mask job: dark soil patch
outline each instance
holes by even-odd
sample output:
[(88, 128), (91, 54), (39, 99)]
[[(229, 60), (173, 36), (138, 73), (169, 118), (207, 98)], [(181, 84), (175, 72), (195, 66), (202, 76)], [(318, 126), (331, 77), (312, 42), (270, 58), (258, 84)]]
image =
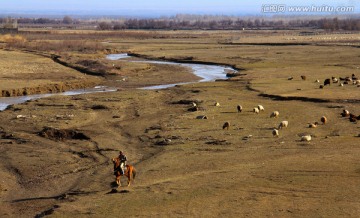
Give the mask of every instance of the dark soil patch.
[(102, 105), (93, 105), (91, 108), (91, 109), (96, 110), (105, 110), (110, 109), (106, 106)]
[(80, 140), (90, 140), (90, 137), (89, 137), (82, 133), (75, 130), (59, 129), (54, 128), (50, 127), (44, 127), (44, 129), (38, 133), (41, 136), (49, 139), (58, 141), (59, 140), (73, 139)]

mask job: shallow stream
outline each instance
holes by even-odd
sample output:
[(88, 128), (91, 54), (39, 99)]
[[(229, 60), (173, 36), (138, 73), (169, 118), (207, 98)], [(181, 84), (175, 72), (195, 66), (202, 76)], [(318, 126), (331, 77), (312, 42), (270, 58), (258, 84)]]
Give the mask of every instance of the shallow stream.
[[(170, 62), (164, 61), (142, 60), (140, 61), (132, 61), (135, 62), (142, 62), (158, 64), (170, 64), (183, 66), (192, 69), (193, 73), (199, 77), (204, 78), (196, 82), (201, 82), (214, 81), (217, 79), (226, 79), (226, 72), (235, 70), (230, 67), (221, 66), (215, 65), (197, 64), (181, 63)], [(11, 97), (0, 97), (0, 111), (4, 110), (10, 105), (22, 103), (30, 100), (42, 98), (57, 95), (75, 95), (91, 93), (100, 92), (112, 92), (117, 90), (117, 88), (107, 87), (101, 86), (97, 86), (93, 88), (88, 88), (69, 91), (58, 93), (40, 94), (23, 96)], [(162, 89), (172, 87), (176, 85), (192, 83), (187, 81), (187, 83), (183, 83), (169, 84), (153, 86), (145, 87), (140, 89)], [(111, 54), (106, 56), (107, 59), (112, 60), (118, 60), (127, 58), (132, 57), (125, 54)], [(123, 60), (126, 61), (131, 61), (129, 60)]]

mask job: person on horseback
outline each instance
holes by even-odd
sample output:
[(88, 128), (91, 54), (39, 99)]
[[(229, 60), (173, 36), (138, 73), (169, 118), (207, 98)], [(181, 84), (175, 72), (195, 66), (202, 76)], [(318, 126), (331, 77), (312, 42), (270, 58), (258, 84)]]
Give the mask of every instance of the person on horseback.
[(125, 169), (127, 158), (125, 154), (121, 151), (119, 153), (118, 159), (119, 157), (120, 163), (120, 171), (121, 175), (123, 175), (125, 171)]

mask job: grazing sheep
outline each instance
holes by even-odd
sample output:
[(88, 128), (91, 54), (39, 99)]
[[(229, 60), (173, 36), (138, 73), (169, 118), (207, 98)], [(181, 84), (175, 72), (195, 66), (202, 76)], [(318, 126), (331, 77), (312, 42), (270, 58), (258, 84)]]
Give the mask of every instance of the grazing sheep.
[(301, 74), (301, 79), (304, 80), (306, 80), (306, 76), (302, 75)]
[(354, 118), (356, 118), (356, 115), (355, 115), (351, 113), (350, 112), (349, 117)]
[(217, 102), (213, 105), (217, 107), (221, 105), (219, 104), (221, 103)]
[(315, 83), (320, 83), (320, 81), (319, 80), (315, 80)]
[(196, 107), (198, 105), (194, 102), (191, 103), (193, 107)]
[(196, 106), (193, 106), (189, 108), (188, 111), (193, 112), (197, 111), (200, 109)]
[(270, 114), (270, 118), (277, 118), (279, 116), (279, 112), (278, 111), (274, 111)]
[(327, 118), (324, 116), (322, 116), (321, 119), (320, 119), (324, 126), (327, 122)]
[(260, 112), (258, 108), (256, 106), (253, 110), (254, 113), (258, 114)]
[(279, 124), (278, 129), (282, 129), (283, 128), (288, 127), (288, 121), (283, 121)]
[(301, 141), (309, 141), (307, 142), (311, 141), (311, 135), (305, 135), (301, 137)]
[(344, 83), (340, 83), (339, 86), (343, 87), (344, 85)]
[(353, 114), (350, 114), (349, 121), (352, 122), (357, 122), (357, 119), (355, 115), (351, 116)]
[(345, 80), (345, 82), (352, 82), (352, 78), (348, 77), (346, 77)]
[(318, 126), (318, 122), (314, 122), (316, 123), (309, 123), (308, 127), (311, 128), (316, 128)]
[(237, 110), (238, 112), (242, 112), (243, 109), (241, 105), (237, 105)]
[(336, 77), (332, 77), (332, 82), (334, 83), (338, 83), (338, 79)]
[(353, 80), (353, 84), (355, 85), (359, 85), (360, 84), (360, 80)]
[(344, 109), (342, 113), (341, 112), (342, 117), (346, 117), (350, 116), (350, 112), (349, 111)]
[(223, 129), (225, 129), (229, 130), (230, 124), (229, 122), (225, 122), (223, 125)]
[(322, 85), (320, 85), (319, 88), (322, 89), (325, 87)]
[(261, 105), (256, 106), (258, 107), (259, 111), (264, 111), (264, 107)]
[(352, 80), (357, 80), (358, 78), (354, 75), (356, 74), (352, 74)]
[(331, 79), (327, 78), (329, 79), (325, 79), (324, 84), (324, 86), (332, 84), (331, 83)]
[(287, 78), (289, 79), (287, 80), (293, 80), (293, 77), (291, 76)]
[(350, 122), (357, 122), (355, 121), (360, 120), (360, 115), (358, 116), (355, 115), (351, 113), (350, 112), (349, 117)]
[(279, 131), (277, 129), (273, 129), (272, 133), (273, 137), (279, 137)]

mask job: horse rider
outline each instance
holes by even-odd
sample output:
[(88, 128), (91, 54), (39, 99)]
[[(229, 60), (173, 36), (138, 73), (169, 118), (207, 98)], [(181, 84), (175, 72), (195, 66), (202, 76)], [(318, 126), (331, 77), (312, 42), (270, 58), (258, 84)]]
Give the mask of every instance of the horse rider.
[(122, 176), (124, 173), (125, 168), (127, 159), (126, 155), (121, 151), (119, 153), (118, 159), (119, 157), (120, 163), (120, 172)]

